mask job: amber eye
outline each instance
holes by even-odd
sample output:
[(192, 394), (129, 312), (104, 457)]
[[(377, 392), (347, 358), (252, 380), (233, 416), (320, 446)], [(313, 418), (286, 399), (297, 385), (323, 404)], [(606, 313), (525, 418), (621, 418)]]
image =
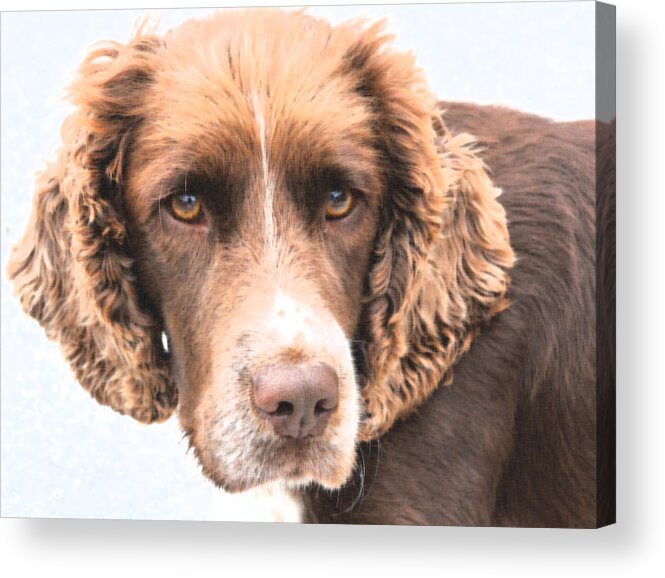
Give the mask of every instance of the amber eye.
[(329, 191), (325, 206), (326, 214), (326, 218), (330, 220), (340, 219), (345, 217), (350, 213), (354, 206), (354, 197), (351, 191), (347, 189), (338, 190)]
[(169, 196), (168, 205), (170, 211), (175, 218), (186, 223), (195, 223), (200, 221), (203, 216), (203, 207), (201, 201), (196, 195), (189, 193), (183, 193)]

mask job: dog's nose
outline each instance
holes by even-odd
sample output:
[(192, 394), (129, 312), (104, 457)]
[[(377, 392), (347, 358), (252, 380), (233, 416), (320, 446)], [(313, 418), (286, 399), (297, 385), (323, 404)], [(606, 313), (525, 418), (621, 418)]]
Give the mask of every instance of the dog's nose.
[(263, 367), (256, 372), (252, 378), (255, 407), (269, 419), (275, 432), (279, 435), (297, 439), (319, 435), (323, 432), (330, 416), (336, 408), (338, 399), (338, 376), (334, 369), (327, 364), (305, 365), (276, 364)]

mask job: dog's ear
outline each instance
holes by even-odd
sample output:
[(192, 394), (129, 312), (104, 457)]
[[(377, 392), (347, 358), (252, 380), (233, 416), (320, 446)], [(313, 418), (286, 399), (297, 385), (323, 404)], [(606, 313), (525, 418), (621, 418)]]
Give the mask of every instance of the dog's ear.
[(70, 92), (70, 99), (77, 108), (66, 120), (62, 129), (63, 144), (56, 163), (49, 166), (38, 178), (29, 225), (22, 239), (12, 250), (7, 271), (24, 310), (41, 324), (49, 337), (59, 342), (80, 383), (97, 401), (145, 423), (164, 420), (170, 416), (177, 403), (177, 392), (167, 369), (166, 356), (161, 345), (161, 329), (141, 300), (128, 247), (128, 236), (122, 215), (121, 200), (123, 157), (131, 143), (134, 128), (141, 119), (145, 93), (153, 78), (153, 55), (161, 47), (161, 39), (140, 29), (128, 45), (112, 43), (94, 50), (84, 62)]
[(385, 200), (368, 283), (368, 300), (357, 351), (366, 413), (361, 430), (361, 439), (370, 439), (387, 431), (394, 422), (416, 408), (441, 383), (451, 383), (453, 365), (468, 348), (478, 328), (507, 306), (508, 271), (514, 262), (504, 210), (496, 199), (500, 191), (494, 187), (468, 135), (452, 137), (445, 128), (434, 97), (412, 55), (391, 50), (381, 23), (360, 31), (358, 42), (346, 53), (348, 73), (356, 75), (358, 91), (369, 98), (376, 113), (375, 132), (385, 165)]

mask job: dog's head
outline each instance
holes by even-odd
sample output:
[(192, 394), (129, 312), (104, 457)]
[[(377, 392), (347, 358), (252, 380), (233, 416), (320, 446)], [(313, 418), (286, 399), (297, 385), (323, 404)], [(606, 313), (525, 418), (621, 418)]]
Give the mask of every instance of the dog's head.
[(182, 424), (207, 475), (228, 490), (240, 490), (275, 480), (339, 487), (353, 471), (356, 441), (380, 435), (450, 376), (450, 367), (469, 345), (475, 328), (505, 306), (506, 272), (512, 261), (503, 211), (495, 199), (497, 194), (465, 137), (451, 138), (440, 119), (435, 100), (412, 56), (391, 50), (382, 26), (355, 22), (334, 27), (301, 13), (257, 10), (219, 13), (202, 21), (191, 21), (162, 37), (140, 28), (128, 45), (108, 44), (89, 54), (70, 93), (77, 110), (65, 121), (59, 161), (42, 174), (28, 231), (12, 254), (9, 270), (24, 306), (62, 346), (81, 384), (99, 401), (146, 423), (166, 419), (178, 404)]

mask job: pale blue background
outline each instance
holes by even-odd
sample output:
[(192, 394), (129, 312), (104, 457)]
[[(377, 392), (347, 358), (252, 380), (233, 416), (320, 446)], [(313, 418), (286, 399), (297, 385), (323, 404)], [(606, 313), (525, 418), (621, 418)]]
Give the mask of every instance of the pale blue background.
[[(144, 11), (87, 11), (81, 12), (2, 13), (2, 156), (1, 203), (2, 279), (1, 516), (181, 519), (211, 519), (220, 515), (210, 507), (218, 491), (202, 477), (191, 455), (186, 456), (176, 418), (162, 425), (145, 427), (94, 403), (74, 380), (56, 345), (48, 342), (40, 328), (20, 312), (4, 274), (9, 246), (17, 240), (27, 220), (31, 201), (33, 173), (41, 167), (40, 159), (52, 158), (59, 144), (59, 127), (69, 108), (59, 98), (91, 43), (104, 38), (127, 40), (133, 21)], [(357, 15), (390, 16), (398, 35), (397, 46), (414, 50), (441, 99), (504, 104), (558, 119), (591, 118), (594, 114), (594, 7), (592, 2), (332, 7), (317, 7), (310, 12), (338, 21)], [(171, 10), (164, 15), (162, 31), (190, 16), (209, 13), (205, 10)]]

